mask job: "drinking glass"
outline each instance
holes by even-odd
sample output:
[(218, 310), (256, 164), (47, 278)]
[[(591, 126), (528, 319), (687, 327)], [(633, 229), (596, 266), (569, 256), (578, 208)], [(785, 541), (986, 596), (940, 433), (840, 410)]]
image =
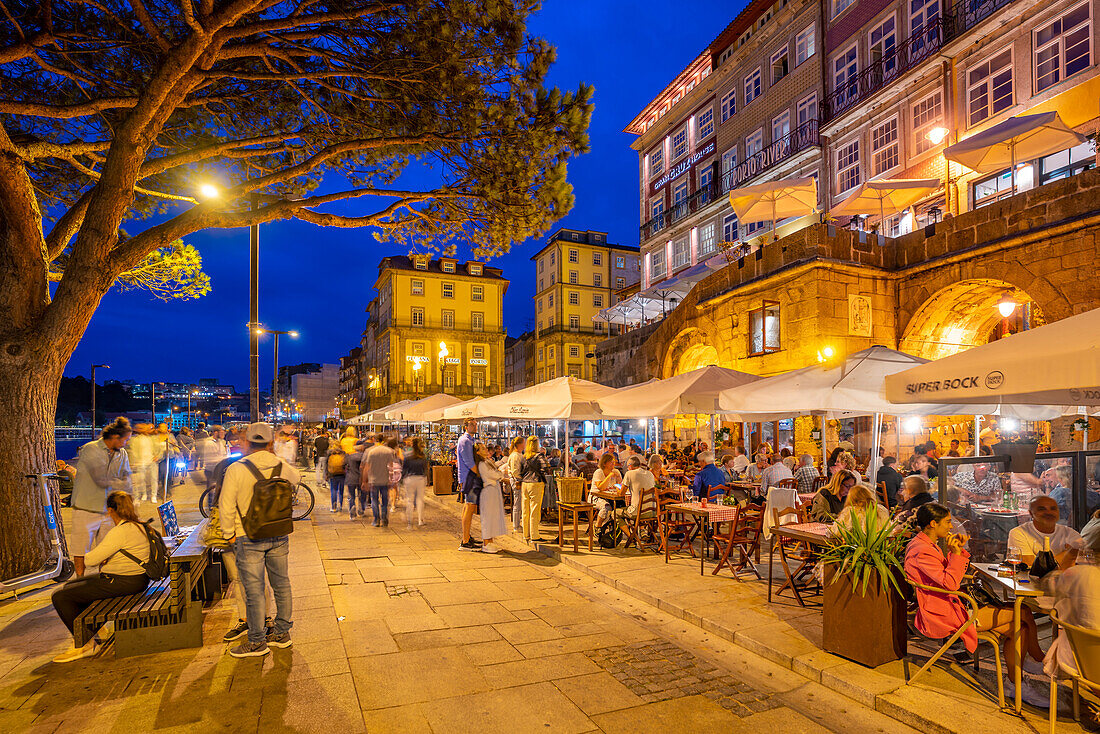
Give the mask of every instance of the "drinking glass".
[(1011, 546), (1007, 549), (1005, 560), (1005, 564), (1009, 567), (1011, 576), (1015, 577), (1017, 566), (1021, 561), (1021, 550), (1019, 547)]

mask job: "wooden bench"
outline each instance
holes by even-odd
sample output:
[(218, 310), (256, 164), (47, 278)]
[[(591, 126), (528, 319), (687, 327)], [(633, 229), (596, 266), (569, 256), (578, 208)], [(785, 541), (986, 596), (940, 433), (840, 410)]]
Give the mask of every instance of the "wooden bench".
[(212, 561), (212, 552), (200, 542), (208, 520), (204, 519), (189, 535), (174, 548), (170, 548), (169, 577), (152, 582), (142, 593), (95, 601), (74, 622), (74, 643), (81, 647), (106, 623), (113, 622), (116, 658), (202, 645), (202, 606), (204, 601), (213, 601), (220, 589), (220, 570)]

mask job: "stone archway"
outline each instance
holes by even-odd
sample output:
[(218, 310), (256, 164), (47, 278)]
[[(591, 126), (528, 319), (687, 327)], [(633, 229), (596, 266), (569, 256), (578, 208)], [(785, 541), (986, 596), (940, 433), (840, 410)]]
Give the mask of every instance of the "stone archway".
[(899, 345), (900, 351), (929, 359), (938, 359), (1000, 338), (1003, 320), (996, 304), (1007, 294), (1020, 305), (1008, 320), (1009, 333), (1042, 325), (1045, 319), (1041, 309), (1026, 292), (1004, 281), (991, 279), (970, 279), (954, 283), (938, 290), (925, 300), (915, 311), (904, 330)]
[(703, 330), (694, 327), (685, 329), (678, 334), (670, 343), (662, 360), (661, 377), (667, 378), (709, 365), (720, 365), (719, 353), (716, 347), (709, 343)]

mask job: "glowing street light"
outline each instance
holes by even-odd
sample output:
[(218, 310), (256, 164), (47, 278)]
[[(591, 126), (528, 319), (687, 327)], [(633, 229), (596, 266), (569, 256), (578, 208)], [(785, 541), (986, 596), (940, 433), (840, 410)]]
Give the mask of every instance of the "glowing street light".
[(208, 200), (220, 198), (220, 191), (218, 187), (211, 183), (202, 183), (199, 188), (199, 192), (201, 197)]
[(835, 350), (830, 346), (827, 345), (817, 352), (817, 359), (819, 363), (825, 362), (832, 358), (835, 354)]
[(1010, 317), (1015, 311), (1019, 304), (1011, 295), (1009, 292), (1005, 292), (997, 303), (996, 307), (1001, 316), (1006, 319)]
[(926, 135), (927, 139), (935, 145), (939, 145), (949, 135), (949, 130), (944, 127), (933, 127)]

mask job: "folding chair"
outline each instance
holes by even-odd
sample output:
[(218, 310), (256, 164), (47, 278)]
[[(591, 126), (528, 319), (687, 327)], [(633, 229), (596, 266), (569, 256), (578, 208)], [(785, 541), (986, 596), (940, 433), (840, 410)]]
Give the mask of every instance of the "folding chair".
[[(718, 563), (711, 575), (716, 575), (723, 566), (729, 566), (735, 579), (739, 580), (741, 570), (747, 566), (749, 571), (756, 575), (757, 579), (762, 578), (752, 558), (758, 550), (763, 527), (764, 509), (762, 505), (751, 503), (738, 508), (729, 534), (724, 536), (716, 532), (713, 538), (717, 550), (721, 551)], [(739, 560), (736, 568), (729, 560), (730, 551), (737, 548)]]
[[(784, 582), (773, 594), (778, 597), (786, 589), (790, 589), (799, 605), (805, 607), (805, 602), (801, 594), (818, 585), (813, 575), (818, 556), (808, 544), (793, 539), (783, 539), (773, 534), (773, 542), (777, 544), (780, 552), (780, 559), (786, 578)], [(808, 508), (804, 507), (797, 508), (789, 507), (781, 509), (773, 507), (773, 527), (777, 528), (784, 525), (808, 522)], [(795, 520), (782, 520), (794, 516)]]
[[(664, 551), (671, 541), (670, 535), (680, 533), (681, 537), (675, 550), (679, 552), (686, 546), (693, 558), (695, 557), (693, 543), (698, 532), (698, 525), (694, 519), (686, 518), (683, 514), (666, 508), (670, 504), (681, 502), (680, 492), (674, 490), (664, 490), (657, 495), (658, 508), (658, 518), (661, 540), (660, 550)], [(670, 553), (674, 549), (669, 548)]]
[[(637, 490), (642, 493), (638, 513), (633, 519), (628, 518), (623, 521), (623, 527), (626, 538), (624, 548), (633, 542), (639, 550), (650, 548), (660, 551), (661, 547), (661, 536), (658, 530), (658, 514), (657, 495), (655, 489)], [(642, 539), (647, 536), (649, 540)]]
[[(969, 607), (967, 620), (947, 640), (916, 673), (910, 676), (909, 672), (910, 658), (908, 648), (902, 663), (907, 686), (935, 664), (940, 658), (961, 636), (966, 629), (971, 626), (977, 627), (976, 616), (979, 605), (971, 596), (961, 591), (952, 591), (914, 581), (906, 575), (906, 581), (916, 589), (958, 597)], [(987, 642), (993, 646), (998, 690), (998, 699), (1000, 708), (1005, 708), (1004, 686), (1000, 650), (1002, 638), (995, 633), (977, 630), (978, 643)], [(910, 631), (923, 639), (936, 642), (917, 631), (915, 627)], [(978, 651), (974, 652), (974, 664), (977, 668)]]
[(1057, 718), (1057, 701), (1058, 677), (1063, 676), (1072, 680), (1074, 721), (1080, 722), (1080, 705), (1079, 684), (1083, 683), (1095, 691), (1100, 691), (1100, 631), (1068, 624), (1059, 619), (1056, 612), (1051, 612), (1051, 619), (1055, 624), (1060, 626), (1067, 638), (1076, 664), (1076, 670), (1059, 662), (1055, 675), (1051, 676), (1050, 693), (1049, 731), (1054, 734)]

